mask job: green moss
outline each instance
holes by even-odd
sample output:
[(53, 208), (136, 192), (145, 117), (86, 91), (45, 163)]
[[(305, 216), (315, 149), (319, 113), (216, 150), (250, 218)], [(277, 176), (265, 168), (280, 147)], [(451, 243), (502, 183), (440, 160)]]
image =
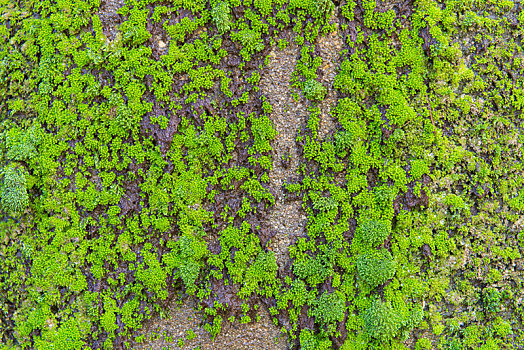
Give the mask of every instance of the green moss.
[(501, 297), (500, 293), (497, 289), (491, 288), (486, 288), (483, 294), (483, 301), (485, 310), (488, 315), (494, 314), (500, 311), (501, 303)]
[(379, 220), (368, 220), (363, 223), (359, 226), (357, 230), (357, 234), (360, 239), (364, 244), (374, 247), (384, 242), (385, 239), (389, 236), (390, 232), (390, 225), (387, 221)]
[(390, 303), (375, 299), (362, 315), (366, 332), (372, 337), (384, 341), (388, 340), (396, 336), (397, 333), (401, 326), (401, 317), (392, 307)]
[(311, 313), (315, 318), (316, 322), (325, 325), (332, 324), (336, 322), (340, 322), (343, 320), (345, 312), (345, 302), (344, 297), (337, 293), (330, 293), (324, 292), (318, 299), (313, 302), (313, 307)]
[(306, 280), (308, 284), (312, 285), (316, 285), (323, 282), (328, 276), (332, 274), (332, 268), (330, 263), (321, 257), (314, 258), (309, 257), (304, 260), (296, 263), (293, 266), (293, 271), (298, 277)]
[(211, 14), (214, 22), (220, 34), (223, 34), (230, 30), (231, 26), (230, 15), (230, 8), (228, 2), (217, 2), (213, 7)]
[(332, 348), (332, 344), (330, 340), (314, 334), (311, 330), (307, 329), (301, 330), (299, 341), (300, 339), (301, 349), (306, 350), (326, 350)]
[(327, 90), (326, 89), (322, 84), (317, 81), (313, 79), (310, 79), (305, 82), (304, 89), (304, 96), (310, 100), (319, 101), (323, 99), (324, 99)]
[[(218, 302), (223, 293), (251, 301), (263, 297), (273, 305), (270, 312), (288, 326), (289, 339), (306, 350), (334, 348), (344, 327), (347, 335), (346, 349), (396, 348), (422, 318), (421, 299), (426, 303), (428, 320), (419, 327), (434, 330), (434, 344), (420, 340), (414, 348), (512, 348), (523, 342), (518, 327), (523, 311), (505, 291), (522, 292), (515, 267), (522, 255), (519, 216), (523, 210), (520, 112), (524, 108), (520, 35), (524, 21), (521, 9), (509, 0), (472, 3), (422, 1), (410, 5), (410, 13), (400, 17), (375, 1), (349, 1), (334, 11), (333, 1), (182, 1), (163, 4), (133, 0), (117, 11), (122, 23), (109, 35), (97, 1), (37, 2), (4, 2), (0, 7), (5, 23), (0, 24), (0, 202), (5, 218), (0, 223), (0, 342), (10, 348), (113, 348), (119, 340), (130, 342), (145, 320), (160, 310), (164, 300), (186, 292), (201, 302), (216, 301), (205, 309), (207, 328), (216, 337), (223, 317), (246, 323), (258, 319), (256, 306), (243, 301), (241, 314), (229, 315), (236, 306)], [(273, 147), (278, 136), (272, 118), (277, 110), (261, 92), (270, 45), (287, 46), (280, 34), (292, 31), (300, 53), (290, 81), (297, 104), (302, 90), (308, 115), (297, 136), (299, 168), (284, 188), (301, 199), (307, 222), (304, 235), (288, 246), (292, 261), (289, 273), (279, 271), (263, 221), (277, 200), (272, 183)], [(330, 111), (337, 129), (332, 136), (321, 133), (327, 88), (322, 58), (316, 54), (334, 29), (347, 46), (341, 51), (334, 83), (336, 103)], [(302, 329), (307, 311), (316, 321), (315, 329)], [(444, 303), (456, 309), (452, 317), (442, 312)], [(389, 281), (381, 290), (372, 288)]]
[(12, 165), (7, 166), (2, 169), (2, 184), (0, 190), (0, 197), (2, 210), (9, 214), (19, 214), (25, 210), (29, 204), (29, 196), (27, 190), (26, 170), (20, 165), (10, 164)]
[(430, 340), (426, 338), (420, 338), (419, 340), (418, 338), (415, 348), (417, 350), (428, 349), (428, 350), (432, 348), (432, 344)]
[(358, 273), (365, 283), (372, 289), (381, 284), (394, 277), (396, 270), (396, 264), (389, 252), (385, 250), (375, 250), (358, 256), (356, 264)]
[(37, 155), (37, 148), (40, 142), (42, 136), (42, 132), (39, 126), (34, 125), (28, 130), (24, 130), (14, 127), (8, 128), (1, 138), (5, 139), (5, 143), (7, 150), (6, 157), (11, 160), (20, 160), (27, 161), (33, 158)]

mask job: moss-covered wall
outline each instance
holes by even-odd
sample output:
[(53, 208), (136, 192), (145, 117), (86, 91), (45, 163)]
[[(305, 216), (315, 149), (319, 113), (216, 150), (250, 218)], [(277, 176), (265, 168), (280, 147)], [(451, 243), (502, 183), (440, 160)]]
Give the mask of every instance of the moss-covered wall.
[[(267, 308), (294, 349), (520, 349), (524, 347), (523, 308), (524, 190), (522, 112), (524, 107), (523, 4), (506, 0), (429, 0), (397, 2), (309, 0), (193, 0), (108, 2), (97, 0), (0, 0), (0, 349), (125, 349), (142, 340), (141, 326), (174, 299), (190, 294), (206, 317), (205, 329), (215, 337), (225, 321), (248, 323), (258, 320), (260, 308)], [(299, 159), (296, 174), (281, 188), (273, 188), (268, 174), (277, 163), (291, 161), (274, 157), (275, 131), (270, 100), (259, 87), (272, 48), (285, 49), (291, 42), (300, 48), (290, 81), (296, 101), (307, 105), (306, 123), (295, 137)], [(289, 262), (279, 265), (270, 244), (275, 235), (268, 221), (278, 191), (300, 200), (307, 217), (306, 231), (289, 246)], [(317, 43), (334, 32), (344, 41), (332, 86), (327, 87)], [(337, 100), (330, 113), (336, 130), (320, 132), (321, 103), (334, 87)]]

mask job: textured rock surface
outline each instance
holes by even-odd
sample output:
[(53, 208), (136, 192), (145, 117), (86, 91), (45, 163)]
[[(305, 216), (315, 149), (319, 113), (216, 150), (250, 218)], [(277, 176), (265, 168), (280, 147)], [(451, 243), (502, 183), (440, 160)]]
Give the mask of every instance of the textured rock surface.
[[(147, 228), (147, 215), (165, 209), (164, 200), (151, 201), (159, 193), (168, 192), (174, 197), (181, 197), (185, 186), (170, 192), (170, 182), (161, 183), (154, 191), (142, 191), (139, 180), (116, 180), (124, 185), (125, 194), (107, 213), (98, 206), (101, 202), (94, 191), (81, 193), (84, 177), (89, 178), (89, 189), (105, 191), (99, 155), (109, 143), (102, 132), (108, 124), (115, 130), (131, 123), (132, 117), (126, 114), (129, 96), (139, 95), (131, 87), (128, 68), (136, 65), (143, 74), (143, 100), (152, 104), (151, 110), (139, 124), (144, 139), (149, 136), (159, 146), (159, 157), (166, 156), (182, 118), (194, 120), (199, 134), (190, 148), (200, 149), (212, 142), (202, 132), (203, 113), (234, 116), (239, 110), (247, 115), (262, 111), (262, 99), (271, 103), (272, 112), (269, 115), (279, 136), (271, 141), (272, 170), (259, 179), (276, 200), (272, 206), (260, 201), (246, 219), (255, 233), (253, 245), (258, 247), (259, 239), (265, 255), (237, 259), (237, 252), (243, 253), (241, 245), (223, 256), (239, 262), (240, 270), (259, 257), (266, 263), (267, 249), (275, 252), (279, 282), (289, 285), (291, 262), (289, 249), (309, 228), (313, 247), (299, 253), (320, 259), (340, 259), (318, 283), (307, 282), (308, 291), (319, 292), (311, 297), (309, 304), (294, 305), (298, 309), (291, 311), (294, 299), (263, 298), (255, 289), (248, 299), (240, 299), (239, 290), (249, 284), (248, 278), (231, 283), (220, 277), (204, 275), (199, 293), (202, 304), (182, 293), (187, 289), (168, 282), (169, 298), (180, 298), (145, 322), (133, 349), (289, 349), (316, 348), (300, 331), (313, 330), (319, 343), (323, 335), (324, 320), (338, 302), (326, 306), (316, 297), (344, 289), (349, 312), (360, 316), (369, 308), (359, 295), (367, 292), (360, 282), (360, 272), (354, 272), (346, 256), (335, 257), (328, 235), (334, 232), (343, 236), (338, 242), (352, 244), (358, 220), (360, 226), (368, 215), (392, 215), (394, 229), (382, 246), (392, 251), (398, 265), (396, 280), (386, 282), (370, 294), (400, 304), (420, 305), (425, 321), (397, 335), (409, 349), (523, 348), (522, 286), (524, 196), (522, 181), (522, 106), (524, 107), (522, 77), (524, 72), (522, 37), (524, 32), (524, 15), (521, 2), (431, 2), (377, 0), (378, 9), (365, 9), (376, 2), (358, 1), (354, 9), (346, 6), (352, 2), (332, 2), (337, 5), (330, 22), (336, 30), (323, 33), (315, 43), (312, 56), (320, 58), (320, 65), (313, 75), (326, 90), (325, 97), (319, 97), (319, 84), (313, 83), (305, 74), (298, 79), (308, 87), (302, 91), (291, 86), (293, 72), (301, 56), (301, 45), (296, 45), (293, 36), (300, 28), (269, 31), (276, 37), (263, 37), (264, 49), (256, 49), (252, 61), (242, 63), (241, 46), (250, 46), (230, 35), (219, 35), (213, 28), (199, 28), (170, 42), (166, 26), (175, 31), (182, 19), (196, 19), (189, 9), (178, 10), (158, 20), (140, 20), (145, 29), (142, 43), (129, 43), (137, 26), (120, 26), (129, 19), (125, 7), (122, 12), (117, 10), (130, 2), (129, 0), (101, 0), (97, 6), (104, 35), (96, 39), (104, 42), (100, 55), (116, 55), (108, 62), (91, 49), (99, 45), (92, 44), (85, 33), (81, 33), (87, 56), (74, 56), (71, 63), (83, 62), (82, 74), (90, 74), (105, 87), (117, 82), (115, 90), (105, 90), (113, 98), (122, 86), (124, 102), (111, 103), (101, 109), (100, 123), (89, 114), (79, 113), (78, 123), (86, 127), (86, 120), (98, 127), (74, 136), (65, 135), (76, 128), (76, 109), (81, 110), (90, 103), (91, 97), (85, 99), (88, 102), (36, 113), (45, 120), (46, 132), (54, 133), (55, 126), (71, 147), (64, 143), (64, 154), (57, 161), (62, 165), (33, 188), (28, 188), (34, 198), (42, 197), (47, 216), (38, 232), (48, 234), (34, 248), (24, 243), (40, 239), (32, 233), (16, 243), (21, 231), (34, 226), (9, 223), (0, 253), (10, 250), (12, 261), (0, 257), (0, 293), (6, 280), (17, 280), (13, 272), (7, 279), (4, 266), (20, 274), (19, 284), (5, 284), (16, 289), (8, 290), (8, 299), (0, 298), (0, 345), (10, 338), (26, 342), (21, 348), (44, 348), (38, 344), (38, 337), (54, 337), (51, 327), (66, 325), (66, 318), (87, 315), (106, 318), (94, 326), (109, 334), (114, 322), (122, 331), (115, 340), (115, 349), (123, 349), (123, 338), (131, 335), (123, 329), (127, 326), (122, 306), (126, 298), (140, 300), (140, 307), (133, 316), (138, 326), (147, 304), (158, 300), (159, 295), (150, 292), (159, 285), (145, 272), (153, 266), (143, 259), (151, 252), (139, 242), (134, 252), (138, 253), (139, 275), (134, 263), (108, 268), (104, 278), (95, 277), (103, 265), (106, 270), (106, 250), (123, 255), (129, 248), (125, 235), (114, 246), (113, 236), (97, 238), (98, 233), (106, 232), (106, 213), (111, 225), (121, 220), (117, 216), (121, 209), (122, 217), (140, 212)], [(70, 90), (83, 96), (84, 87), (74, 86), (75, 76), (68, 77), (73, 65), (64, 73), (69, 81), (38, 85), (38, 98), (25, 100), (26, 92), (20, 92), (21, 99), (15, 101), (22, 86), (27, 87), (37, 82), (31, 74), (37, 71), (40, 79), (51, 61), (58, 82), (61, 60), (43, 60), (44, 44), (56, 43), (60, 52), (75, 41), (62, 41), (60, 29), (49, 30), (52, 41), (42, 40), (31, 50), (33, 33), (4, 42), (4, 53), (21, 49), (19, 56), (9, 54), (9, 60), (0, 61), (0, 78), (5, 76), (10, 85), (0, 85), (0, 90), (10, 86), (6, 106), (0, 101), (0, 111), (6, 125), (9, 120), (22, 123), (35, 112), (32, 100), (48, 101), (45, 91), (53, 86), (58, 106), (72, 97), (63, 91)], [(220, 68), (221, 80), (194, 102), (184, 102), (187, 96), (172, 94), (166, 99), (184, 106), (181, 113), (172, 112), (157, 99), (156, 78), (173, 87), (193, 91), (190, 83), (208, 77), (202, 71), (170, 70), (166, 64), (152, 75), (143, 73), (167, 57), (161, 57), (170, 52), (173, 60), (183, 60), (187, 52), (176, 47), (186, 39), (189, 47), (202, 44), (199, 37), (222, 38), (218, 46), (224, 48), (228, 55), (208, 66)], [(33, 315), (41, 311), (34, 307), (41, 304), (40, 292), (50, 293), (42, 282), (67, 272), (65, 261), (57, 273), (48, 273), (57, 265), (56, 256), (47, 253), (46, 247), (60, 248), (61, 257), (70, 255), (71, 263), (76, 263), (80, 283), (82, 272), (87, 278), (84, 289), (99, 294), (98, 309), (96, 299), (89, 308), (77, 307), (76, 297), (65, 296), (59, 309), (51, 299), (45, 301), (49, 318), (31, 325)], [(222, 191), (210, 202), (188, 201), (188, 207), (193, 215), (203, 208), (217, 219), (203, 238), (215, 256), (226, 246), (217, 242), (226, 238), (227, 211), (232, 208), (235, 213), (241, 205), (242, 190)], [(69, 203), (67, 197), (74, 193), (79, 210), (80, 226), (85, 225), (91, 246), (78, 251), (81, 256), (88, 254), (87, 263), (70, 253), (70, 244), (55, 240), (62, 232), (53, 228), (48, 230), (48, 218), (52, 224), (69, 221), (71, 207), (59, 208), (58, 204)], [(351, 320), (349, 313), (338, 321), (338, 330), (348, 328), (348, 340), (342, 349), (347, 350), (362, 339), (351, 339), (356, 334), (374, 337), (372, 329), (359, 328), (364, 319)], [(345, 190), (352, 199), (335, 199), (345, 212), (351, 205), (355, 211), (343, 218), (349, 225), (339, 232), (324, 223), (342, 219), (322, 214), (331, 210), (332, 200)], [(198, 311), (203, 305), (211, 313), (224, 299), (222, 330), (213, 340), (205, 327), (211, 318)], [(232, 151), (229, 167), (256, 162), (251, 139)], [(138, 64), (132, 56), (120, 57), (117, 48), (122, 45), (143, 45), (155, 61)], [(342, 160), (332, 179), (319, 174), (319, 165), (327, 165), (323, 156), (332, 154), (333, 145), (339, 154), (342, 149), (353, 149), (346, 155), (335, 155)], [(363, 124), (350, 124), (340, 112), (340, 119), (333, 112), (338, 99), (340, 108), (351, 114), (352, 106), (343, 103), (353, 98), (361, 109), (372, 112), (359, 116)], [(2, 30), (23, 33), (40, 31), (28, 21), (28, 29), (21, 30), (16, 25), (15, 12), (9, 9), (25, 2), (8, 2)], [(335, 191), (304, 181), (302, 190), (291, 195), (284, 190), (284, 183), (300, 183), (301, 176), (323, 177)], [(304, 133), (309, 137), (301, 146), (295, 139), (305, 129), (311, 104), (303, 95), (317, 99), (319, 128), (315, 119), (309, 119), (313, 127)], [(280, 327), (290, 330), (290, 321), (298, 312), (292, 335), (303, 335), (300, 344), (289, 345)], [(381, 34), (389, 30), (386, 22), (388, 10), (394, 27), (408, 29), (416, 26), (411, 34), (415, 40), (400, 36), (406, 31), (395, 31), (387, 37)], [(256, 321), (243, 324), (226, 320), (232, 314), (239, 317), (243, 306), (247, 306), (252, 320), (257, 309)], [(363, 48), (366, 64), (349, 68), (341, 66), (342, 56), (351, 66), (357, 58), (351, 54)], [(31, 166), (31, 187), (38, 175), (46, 173), (41, 167), (48, 164), (40, 159)], [(106, 336), (94, 331), (88, 336), (91, 348), (101, 348)], [(148, 168), (150, 164), (139, 167), (144, 162), (131, 162), (126, 169), (130, 176)], [(351, 131), (368, 128), (361, 145), (374, 144), (375, 148), (362, 147)], [(75, 12), (89, 30), (97, 24), (96, 18)], [(21, 168), (30, 166), (23, 159), (0, 157), (9, 167), (16, 163)], [(222, 83), (231, 88), (227, 109), (215, 110), (225, 98)], [(329, 335), (335, 350), (344, 344), (346, 334)], [(308, 223), (301, 196), (307, 194), (313, 210)], [(19, 57), (33, 57), (26, 71), (15, 67)], [(252, 21), (242, 8), (233, 9), (232, 16), (240, 20)], [(269, 45), (274, 39), (287, 38), (291, 43), (284, 49)], [(267, 307), (278, 305), (279, 326), (275, 326)], [(63, 193), (47, 185), (65, 175)], [(169, 167), (152, 168), (157, 174), (169, 174), (174, 168), (168, 157)], [(70, 282), (52, 281), (57, 296)], [(167, 2), (149, 2), (144, 12), (153, 11)], [(362, 253), (357, 243), (348, 252), (350, 258)], [(249, 167), (257, 177), (268, 164)], [(47, 269), (41, 269), (37, 256), (44, 252)], [(340, 69), (341, 85), (335, 90), (332, 83)], [(400, 189), (398, 196), (389, 198), (388, 187)], [(253, 44), (252, 32), (242, 32), (242, 38)], [(144, 292), (128, 292), (130, 287), (150, 289)], [(185, 252), (179, 256), (182, 262), (194, 256)], [(25, 335), (14, 326), (28, 324)], [(304, 157), (302, 146), (309, 147), (311, 157)], [(295, 269), (296, 278), (310, 279)], [(86, 144), (94, 156), (83, 155)], [(270, 270), (274, 277), (276, 268), (271, 259)], [(159, 248), (158, 257), (168, 254), (163, 248)], [(195, 183), (194, 173), (184, 183)], [(343, 131), (332, 144), (334, 132)], [(86, 94), (97, 93), (97, 89), (86, 89)], [(180, 161), (176, 169), (185, 169), (185, 164)], [(106, 239), (109, 248), (104, 248), (100, 242)], [(17, 109), (27, 102), (27, 111)], [(389, 67), (384, 76), (382, 62)], [(165, 127), (158, 120), (167, 117)], [(54, 146), (51, 142), (45, 143), (47, 150)], [(98, 135), (91, 135), (92, 130), (100, 130)], [(171, 226), (162, 226), (164, 234)], [(165, 235), (157, 247), (163, 247)], [(26, 289), (24, 277), (32, 289)], [(200, 268), (209, 272), (204, 262)], [(304, 173), (297, 171), (306, 164)], [(214, 152), (202, 152), (206, 157)], [(176, 276), (172, 269), (168, 277)], [(125, 159), (134, 151), (130, 148)]]
[(100, 19), (102, 23), (104, 31), (105, 36), (111, 41), (115, 39), (118, 29), (118, 25), (122, 22), (122, 17), (116, 12), (124, 5), (125, 1), (123, 0), (102, 0), (100, 10)]
[(306, 218), (301, 207), (301, 199), (286, 200), (283, 188), (284, 183), (294, 177), (298, 167), (299, 157), (295, 140), (300, 126), (304, 125), (307, 112), (304, 101), (295, 102), (292, 95), (293, 89), (289, 86), (292, 70), (300, 54), (299, 48), (295, 45), (291, 45), (282, 51), (275, 47), (270, 54), (270, 61), (268, 66), (265, 70), (261, 80), (261, 87), (263, 94), (267, 96), (273, 108), (271, 118), (278, 133), (274, 146), (273, 167), (269, 175), (272, 188), (276, 189), (276, 203), (272, 210), (269, 220), (276, 234), (269, 248), (276, 252), (278, 266), (281, 270), (288, 261), (287, 247), (292, 243), (294, 239), (304, 234)]
[[(260, 315), (260, 321), (254, 324), (247, 324), (231, 323), (227, 321), (223, 321), (221, 333), (213, 340), (208, 332), (201, 327), (202, 317), (193, 307), (197, 306), (190, 299), (186, 299), (182, 304), (171, 303), (164, 319), (157, 317), (146, 323), (144, 330), (146, 337), (146, 342), (133, 346), (138, 350), (158, 350), (171, 348), (208, 350), (221, 349), (239, 350), (264, 349), (285, 350), (287, 347), (285, 338), (280, 335), (280, 331), (274, 326), (267, 310), (261, 310)], [(192, 331), (195, 337), (189, 335)]]
[[(340, 53), (344, 46), (342, 39), (338, 31), (335, 31), (319, 38), (318, 43), (318, 47), (319, 55), (322, 59), (322, 64), (320, 72), (323, 81), (323, 85), (327, 88), (327, 93), (325, 98), (320, 105), (321, 112), (320, 127), (320, 136), (322, 140), (335, 129), (334, 121), (331, 115), (331, 110), (335, 107), (337, 99), (336, 91), (333, 87), (333, 82), (340, 66)], [(338, 28), (338, 21), (336, 17), (331, 20), (336, 23)]]

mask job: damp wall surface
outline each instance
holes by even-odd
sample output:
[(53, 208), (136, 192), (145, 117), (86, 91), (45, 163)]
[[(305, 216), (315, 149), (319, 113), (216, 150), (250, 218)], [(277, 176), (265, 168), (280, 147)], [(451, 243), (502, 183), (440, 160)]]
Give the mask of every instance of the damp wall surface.
[(43, 1), (0, 1), (0, 339), (0, 349), (480, 349), (519, 349), (523, 347), (523, 224), (522, 110), (524, 106), (523, 52), (524, 12), (520, 1), (248, 1)]

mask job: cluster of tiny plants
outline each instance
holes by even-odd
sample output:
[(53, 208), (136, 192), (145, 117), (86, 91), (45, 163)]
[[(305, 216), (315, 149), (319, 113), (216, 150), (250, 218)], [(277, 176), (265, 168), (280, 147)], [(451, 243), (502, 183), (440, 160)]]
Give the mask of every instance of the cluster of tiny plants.
[[(0, 0), (0, 349), (132, 349), (145, 340), (145, 322), (164, 313), (172, 299), (193, 298), (202, 317), (202, 326), (214, 339), (225, 322), (255, 323), (265, 308), (286, 337), (294, 349), (518, 349), (524, 346), (523, 308), (524, 187), (522, 158), (524, 93), (524, 4), (509, 0), (418, 0), (391, 5), (376, 1), (286, 0), (126, 0), (118, 4), (97, 0)], [(267, 220), (276, 200), (270, 173), (274, 167), (292, 163), (289, 155), (274, 159), (273, 145), (277, 135), (272, 107), (259, 88), (273, 47), (286, 50), (290, 43), (299, 48), (290, 83), (296, 100), (308, 108), (307, 122), (296, 137), (299, 168), (283, 189), (298, 198), (307, 218), (306, 231), (288, 247), (290, 261), (280, 267), (270, 245), (273, 229)], [(332, 31), (343, 41), (334, 82), (319, 73), (327, 66), (317, 49)], [(329, 88), (336, 100), (329, 113), (336, 130), (327, 134), (321, 132)], [(185, 338), (171, 339), (182, 347)]]

